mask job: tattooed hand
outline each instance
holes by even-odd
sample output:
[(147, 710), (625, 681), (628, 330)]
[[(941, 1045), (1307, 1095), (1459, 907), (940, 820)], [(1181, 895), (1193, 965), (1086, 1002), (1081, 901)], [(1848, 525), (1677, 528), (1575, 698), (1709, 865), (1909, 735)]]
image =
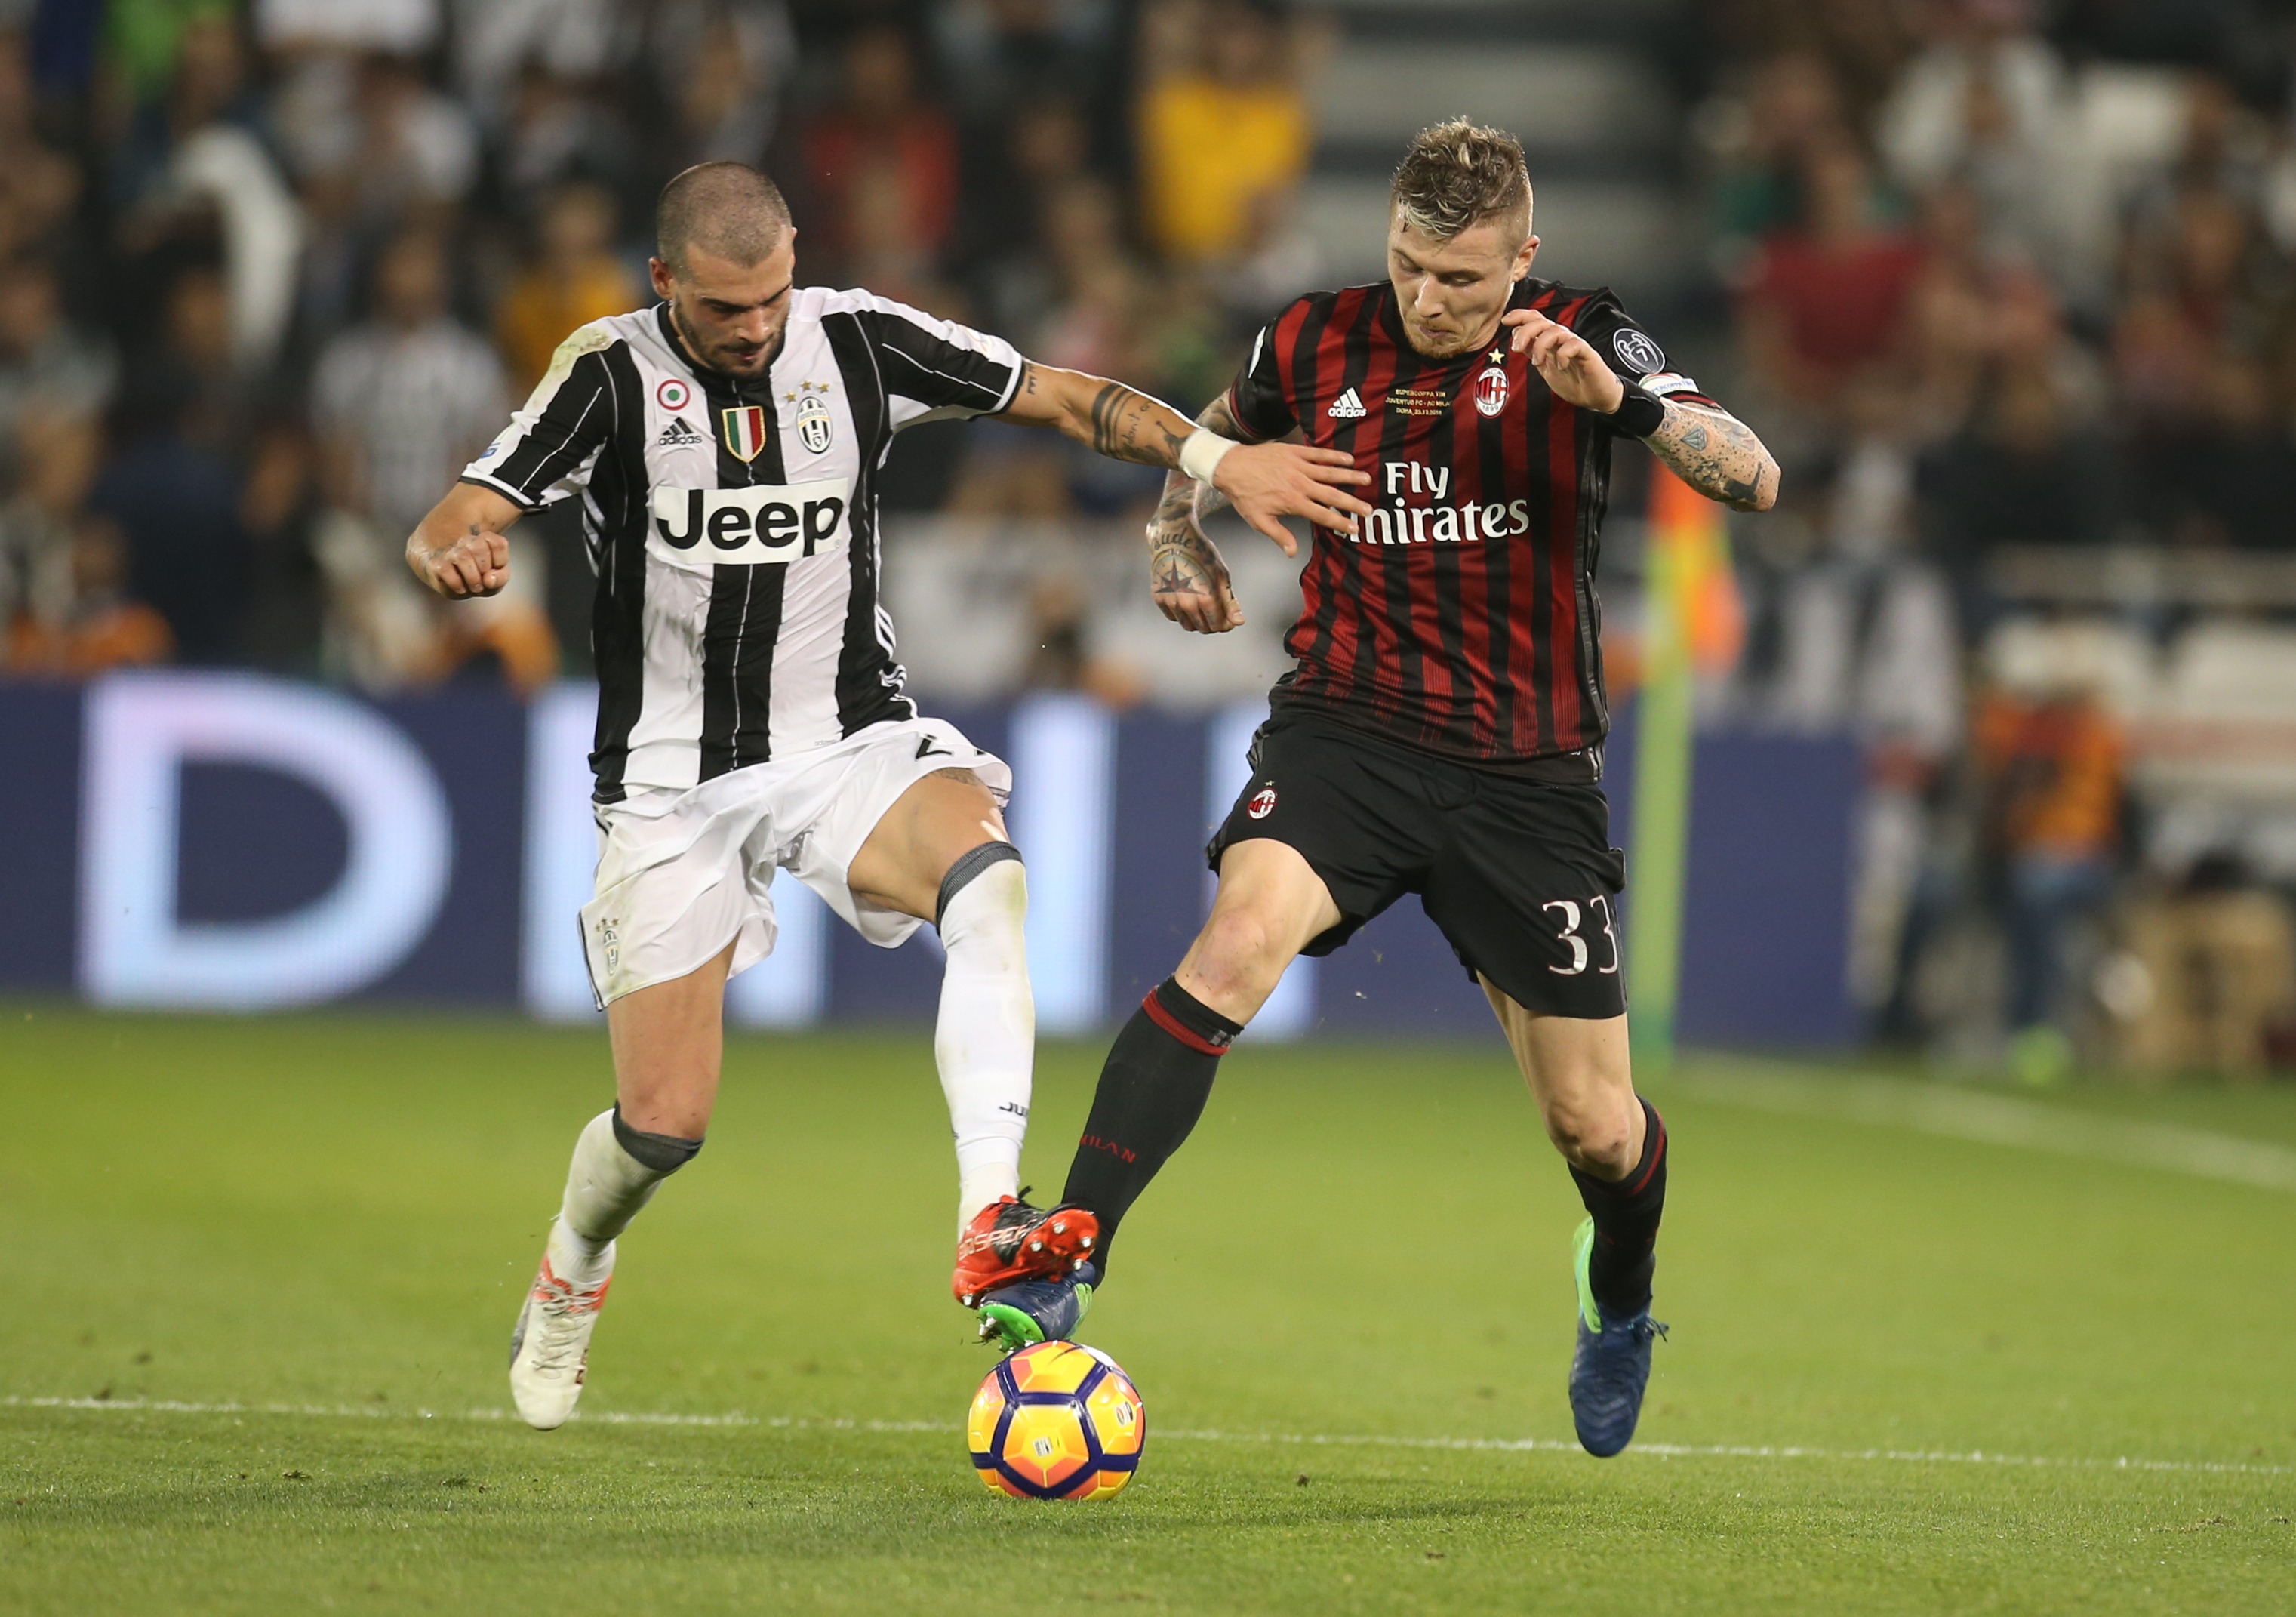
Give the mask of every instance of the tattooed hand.
[[(1152, 597), (1167, 618), (1193, 633), (1225, 633), (1244, 623), (1244, 614), (1233, 592), (1229, 572), (1215, 545), (1201, 532), (1201, 519), (1227, 504), (1225, 495), (1177, 472), (1168, 477), (1158, 509), (1147, 526)], [(1216, 399), (1200, 415), (1197, 424), (1226, 438), (1243, 436), (1223, 397)]]
[(1176, 513), (1169, 497), (1149, 526), (1152, 598), (1168, 619), (1193, 633), (1222, 634), (1242, 625), (1246, 618), (1233, 591), (1228, 570), (1218, 549), (1198, 527), (1193, 500), (1183, 490)]

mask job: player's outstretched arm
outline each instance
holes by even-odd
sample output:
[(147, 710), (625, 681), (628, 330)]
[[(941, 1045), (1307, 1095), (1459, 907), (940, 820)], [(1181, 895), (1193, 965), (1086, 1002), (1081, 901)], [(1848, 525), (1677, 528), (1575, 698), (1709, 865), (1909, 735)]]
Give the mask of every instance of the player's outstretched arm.
[(429, 513), (406, 542), (406, 557), (415, 576), (428, 587), (445, 596), (457, 599), (496, 595), (508, 584), (509, 552), (504, 532), (524, 513), (520, 506), (496, 490), (473, 483), (458, 483)]
[(1357, 518), (1372, 508), (1348, 489), (1372, 481), (1345, 452), (1284, 443), (1242, 444), (1190, 422), (1170, 406), (1116, 381), (1029, 363), (1005, 415), (1019, 423), (1051, 426), (1109, 457), (1176, 470), (1210, 485), (1233, 505), (1244, 521), (1290, 554), (1297, 554), (1297, 542), (1282, 524), (1284, 517), (1298, 517), (1342, 533), (1354, 533)]
[[(1765, 511), (1775, 504), (1781, 474), (1775, 460), (1751, 429), (1718, 406), (1684, 404), (1662, 398), (1659, 425), (1643, 438), (1656, 456), (1700, 493), (1744, 511)], [(1513, 350), (1525, 352), (1556, 396), (1575, 406), (1604, 415), (1615, 414), (1626, 398), (1625, 384), (1584, 339), (1536, 310), (1515, 310), (1503, 316), (1503, 324), (1513, 328)]]

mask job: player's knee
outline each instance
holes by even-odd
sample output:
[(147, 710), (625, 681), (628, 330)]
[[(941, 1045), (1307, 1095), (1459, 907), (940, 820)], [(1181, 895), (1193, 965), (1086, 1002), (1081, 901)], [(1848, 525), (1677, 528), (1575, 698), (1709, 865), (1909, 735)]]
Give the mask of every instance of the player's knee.
[(1595, 1174), (1615, 1177), (1631, 1166), (1632, 1130), (1636, 1112), (1631, 1100), (1623, 1106), (1607, 1094), (1550, 1096), (1541, 1110), (1547, 1134), (1559, 1153), (1573, 1166)]
[(1271, 989), (1286, 964), (1278, 932), (1267, 919), (1244, 907), (1218, 910), (1205, 926), (1192, 964), (1194, 976), (1225, 996), (1241, 996), (1258, 1001)]
[(1025, 924), (1026, 899), (1025, 870), (1019, 850), (1007, 841), (985, 841), (955, 859), (943, 877), (938, 893), (935, 919), (946, 946), (968, 932), (1003, 927), (1016, 929)]

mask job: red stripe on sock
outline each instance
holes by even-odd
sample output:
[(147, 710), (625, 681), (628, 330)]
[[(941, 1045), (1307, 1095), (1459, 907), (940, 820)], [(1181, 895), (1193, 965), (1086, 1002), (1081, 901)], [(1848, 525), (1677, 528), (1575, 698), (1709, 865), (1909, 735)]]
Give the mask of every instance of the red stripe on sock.
[(1648, 1152), (1648, 1161), (1643, 1172), (1628, 1189), (1627, 1194), (1631, 1196), (1642, 1194), (1663, 1160), (1667, 1141), (1667, 1136), (1662, 1119), (1653, 1108), (1647, 1108), (1650, 1123), (1656, 1132), (1656, 1144)]
[(1142, 1001), (1143, 1009), (1158, 1027), (1185, 1047), (1201, 1054), (1217, 1057), (1224, 1055), (1226, 1047), (1215, 1044), (1195, 1033), (1182, 1023), (1161, 1004), (1152, 989)]

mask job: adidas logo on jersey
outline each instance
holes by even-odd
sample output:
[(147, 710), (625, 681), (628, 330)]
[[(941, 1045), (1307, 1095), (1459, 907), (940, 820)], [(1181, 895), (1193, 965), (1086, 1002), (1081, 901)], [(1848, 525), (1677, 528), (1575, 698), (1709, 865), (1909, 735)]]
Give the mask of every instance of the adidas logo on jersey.
[(685, 421), (682, 415), (672, 417), (656, 441), (656, 447), (672, 448), (699, 446), (708, 441), (701, 434)]
[(1351, 386), (1345, 390), (1338, 398), (1328, 407), (1327, 415), (1333, 419), (1346, 420), (1361, 419), (1368, 414), (1355, 388)]

